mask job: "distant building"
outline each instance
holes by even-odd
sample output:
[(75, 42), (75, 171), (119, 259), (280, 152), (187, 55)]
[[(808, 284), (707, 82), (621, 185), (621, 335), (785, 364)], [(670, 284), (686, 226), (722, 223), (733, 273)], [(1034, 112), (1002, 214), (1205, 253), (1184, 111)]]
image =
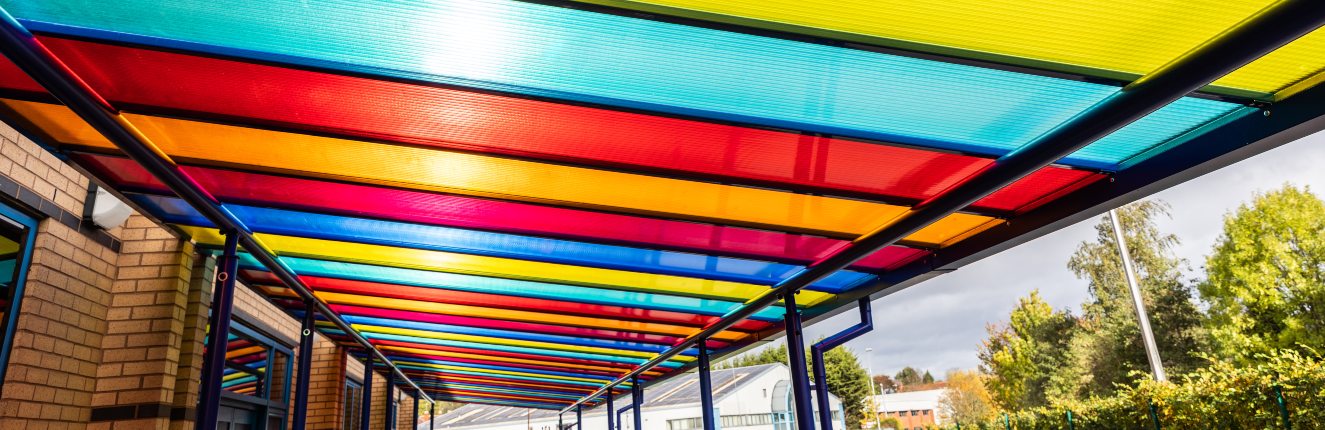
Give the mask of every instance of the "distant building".
[[(720, 417), (719, 428), (726, 430), (754, 430), (758, 429), (789, 430), (794, 428), (791, 404), (790, 369), (780, 363), (733, 369), (715, 370), (711, 373), (715, 406)], [(689, 430), (702, 428), (697, 373), (688, 373), (647, 388), (644, 395), (642, 430)], [(436, 428), (454, 430), (556, 430), (557, 411), (473, 404), (469, 404), (436, 418)], [(607, 429), (603, 406), (583, 411), (584, 430), (603, 430)], [(630, 396), (618, 397), (614, 404), (619, 413), (621, 430), (633, 430), (633, 420), (630, 410)], [(844, 429), (840, 402), (834, 395), (830, 398), (834, 413), (834, 429)], [(563, 415), (563, 423), (568, 425), (575, 422), (574, 412)], [(418, 428), (428, 429), (427, 421)]]
[(926, 425), (941, 425), (945, 422), (939, 415), (939, 402), (945, 390), (941, 389), (892, 393), (874, 396), (874, 404), (877, 408), (880, 419), (892, 417), (897, 419), (900, 426), (899, 430), (923, 429)]

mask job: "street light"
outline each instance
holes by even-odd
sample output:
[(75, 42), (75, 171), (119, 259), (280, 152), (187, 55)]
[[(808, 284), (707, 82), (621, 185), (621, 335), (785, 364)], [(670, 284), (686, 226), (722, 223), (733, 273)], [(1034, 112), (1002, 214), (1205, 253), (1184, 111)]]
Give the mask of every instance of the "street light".
[(871, 406), (871, 414), (874, 420), (875, 425), (875, 429), (881, 429), (881, 424), (879, 418), (878, 404), (875, 402), (876, 396), (874, 387), (875, 383), (873, 377), (874, 375), (872, 371), (872, 348), (867, 347), (865, 350), (867, 363), (867, 369), (869, 381), (871, 397), (870, 408)]

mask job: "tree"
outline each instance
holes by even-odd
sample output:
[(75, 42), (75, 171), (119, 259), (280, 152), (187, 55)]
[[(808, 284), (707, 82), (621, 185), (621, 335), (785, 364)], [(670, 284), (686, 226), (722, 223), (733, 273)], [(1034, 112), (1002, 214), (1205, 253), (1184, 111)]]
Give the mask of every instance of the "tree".
[[(825, 377), (829, 392), (838, 397), (843, 406), (845, 421), (849, 429), (858, 429), (864, 417), (865, 409), (865, 400), (869, 394), (870, 378), (852, 351), (844, 347), (838, 347), (824, 353)], [(719, 369), (742, 367), (775, 363), (788, 364), (788, 354), (786, 346), (783, 344), (776, 347), (766, 348), (756, 353), (733, 358), (718, 365)], [(806, 363), (810, 365), (810, 355), (807, 351)], [(813, 377), (813, 369), (808, 369)]]
[(1047, 405), (1046, 392), (1051, 375), (1066, 363), (1067, 347), (1075, 328), (1075, 319), (1065, 311), (1056, 311), (1040, 297), (1038, 291), (1033, 291), (1029, 296), (1021, 299), (1010, 315), (1008, 324), (1004, 326), (992, 326), (988, 328), (990, 336), (982, 345), (979, 352), (982, 371), (990, 376), (987, 382), (993, 401), (1007, 409), (1020, 409)]
[(913, 385), (917, 385), (923, 383), (923, 378), (918, 370), (912, 367), (908, 366), (900, 370), (894, 377), (894, 379), (898, 385), (902, 386)]
[(857, 428), (865, 417), (865, 402), (870, 392), (868, 375), (852, 351), (844, 347), (840, 347), (824, 352), (825, 376), (829, 392), (838, 397), (844, 408), (844, 420), (849, 428)]
[(1308, 189), (1286, 185), (1279, 190), (1256, 195), (1249, 204), (1243, 204), (1225, 216), (1223, 232), (1206, 262), (1207, 279), (1199, 286), (1202, 297), (1209, 305), (1209, 326), (1219, 354), (1230, 359), (1245, 359), (1255, 353), (1303, 345), (1325, 351), (1325, 203)]
[(888, 375), (873, 375), (872, 380), (880, 394), (892, 390), (896, 390), (897, 386), (896, 382)]
[[(1065, 396), (1104, 395), (1113, 393), (1116, 383), (1128, 382), (1129, 374), (1138, 371), (1148, 373), (1149, 368), (1129, 288), (1126, 282), (1111, 223), (1106, 216), (1095, 226), (1096, 240), (1082, 243), (1069, 260), (1068, 267), (1077, 277), (1088, 280), (1091, 300), (1083, 304), (1082, 326), (1071, 343), (1071, 362), (1077, 367), (1064, 369), (1072, 375), (1056, 378), (1051, 391)], [(1203, 318), (1192, 297), (1192, 288), (1181, 281), (1181, 269), (1186, 262), (1173, 255), (1173, 247), (1180, 243), (1176, 236), (1160, 232), (1155, 223), (1156, 217), (1168, 215), (1166, 203), (1158, 201), (1143, 201), (1117, 209), (1124, 233), (1164, 366), (1169, 373), (1179, 375), (1199, 368), (1203, 362), (1195, 354), (1203, 351), (1206, 337), (1201, 325)]]
[(940, 410), (945, 419), (957, 423), (965, 423), (969, 424), (983, 422), (993, 416), (992, 399), (986, 385), (987, 376), (977, 371), (972, 370), (962, 371), (950, 371), (947, 375), (947, 385), (939, 403)]
[(921, 379), (921, 384), (934, 384), (935, 380), (931, 373), (927, 369), (923, 375)]

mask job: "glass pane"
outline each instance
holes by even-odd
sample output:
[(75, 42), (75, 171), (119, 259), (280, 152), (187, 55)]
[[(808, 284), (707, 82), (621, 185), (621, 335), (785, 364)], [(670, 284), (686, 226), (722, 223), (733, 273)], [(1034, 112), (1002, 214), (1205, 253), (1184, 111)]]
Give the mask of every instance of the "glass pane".
[(23, 248), (22, 244), (23, 232), (22, 228), (6, 219), (0, 218), (0, 333), (4, 330), (11, 304), (15, 298), (13, 292), (18, 280), (18, 275), (23, 254)]
[(268, 392), (266, 373), (268, 365), (268, 359), (271, 352), (270, 347), (240, 333), (232, 331), (229, 336), (222, 380), (222, 389), (229, 392), (263, 398), (267, 396)]
[(290, 366), (290, 359), (289, 354), (281, 351), (273, 351), (271, 364), (272, 368), (269, 383), (271, 385), (270, 396), (271, 400), (283, 403), (287, 401)]

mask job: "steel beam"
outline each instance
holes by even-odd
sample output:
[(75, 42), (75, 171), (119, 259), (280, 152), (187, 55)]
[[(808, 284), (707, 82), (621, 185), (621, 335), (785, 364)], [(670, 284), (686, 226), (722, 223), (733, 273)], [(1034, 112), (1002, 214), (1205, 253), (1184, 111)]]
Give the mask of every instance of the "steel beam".
[(0, 6), (0, 51), (56, 98), (143, 168), (221, 230), (234, 232), (239, 245), (303, 299), (312, 300), (318, 312), (346, 333), (355, 342), (367, 349), (416, 390), (422, 390), (365, 338), (329, 308), (326, 303), (316, 298), (302, 280), (269, 249), (257, 239), (249, 228), (187, 174), (114, 108), (60, 61), (25, 28), (4, 9)]
[(307, 417), (307, 406), (310, 374), (312, 365), (314, 333), (316, 316), (309, 301), (305, 300), (304, 314), (302, 320), (301, 336), (298, 354), (296, 388), (294, 404), (292, 430), (305, 430)]
[(927, 226), (1188, 94), (1279, 47), (1321, 26), (1325, 21), (1325, 3), (1307, 0), (1292, 0), (1275, 3), (1173, 61), (1148, 74), (1014, 151), (997, 159), (988, 167), (968, 180), (935, 197), (923, 202), (886, 225), (878, 228), (799, 271), (736, 309), (643, 364), (577, 401), (572, 406), (585, 402), (696, 345), (699, 339), (706, 339), (769, 306), (788, 293), (793, 293)]
[(373, 363), (374, 359), (371, 355), (366, 358), (363, 382), (361, 405), (360, 429), (366, 430), (370, 428), (371, 422), (372, 396)]
[[(828, 389), (826, 379), (826, 369), (824, 361), (824, 353), (872, 330), (873, 326), (871, 303), (867, 298), (859, 299), (860, 322), (812, 345), (811, 349), (814, 383), (817, 404), (819, 409), (818, 414), (821, 430), (833, 430), (833, 421)], [(877, 414), (877, 410), (870, 413)]]
[(208, 322), (210, 329), (207, 336), (204, 362), (195, 427), (200, 430), (216, 430), (217, 424), (223, 371), (225, 366), (231, 320), (235, 282), (238, 267), (237, 248), (237, 236), (227, 230), (223, 250), (216, 274)]

